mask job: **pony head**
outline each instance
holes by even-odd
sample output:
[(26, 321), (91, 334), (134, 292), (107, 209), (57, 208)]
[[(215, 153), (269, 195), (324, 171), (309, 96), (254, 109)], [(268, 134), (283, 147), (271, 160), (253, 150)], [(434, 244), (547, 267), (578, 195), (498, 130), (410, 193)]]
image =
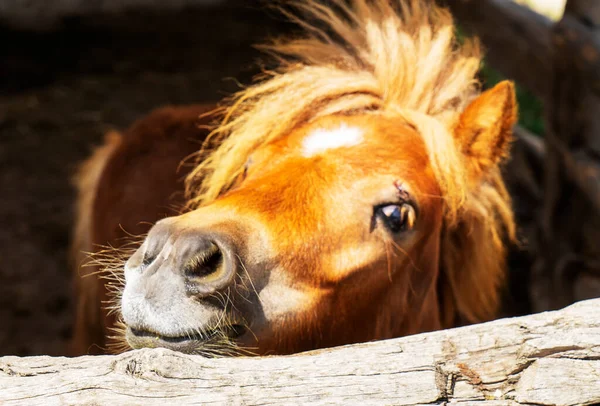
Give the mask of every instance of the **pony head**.
[(260, 354), (283, 353), (393, 337), (494, 318), (505, 265), (503, 239), (513, 237), (514, 227), (509, 198), (500, 175), (499, 165), (506, 156), (516, 115), (514, 88), (506, 81), (481, 94), (475, 77), (481, 61), (476, 42), (457, 43), (450, 13), (429, 3), (417, 1), (332, 0), (328, 6), (316, 1), (292, 2), (300, 13), (288, 14), (307, 30), (302, 38), (278, 40), (263, 48), (279, 59), (279, 67), (236, 95), (225, 108), (223, 121), (212, 134), (212, 150), (200, 152), (201, 159), (187, 181), (189, 212), (157, 222), (140, 248), (125, 264), (126, 283), (120, 303), (128, 342), (131, 347), (163, 346), (187, 352), (229, 354), (245, 349)]

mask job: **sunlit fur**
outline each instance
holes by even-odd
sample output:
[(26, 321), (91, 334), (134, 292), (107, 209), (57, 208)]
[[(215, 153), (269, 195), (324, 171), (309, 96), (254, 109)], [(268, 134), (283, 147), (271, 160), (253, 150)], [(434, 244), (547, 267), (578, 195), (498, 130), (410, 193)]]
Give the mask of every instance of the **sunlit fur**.
[(277, 57), (281, 65), (277, 71), (265, 72), (263, 80), (235, 95), (227, 108), (221, 125), (213, 132), (212, 139), (217, 148), (209, 154), (200, 152), (202, 159), (187, 179), (188, 206), (193, 208), (209, 203), (229, 188), (243, 171), (249, 156), (263, 145), (286, 136), (301, 125), (327, 115), (364, 113), (408, 120), (418, 128), (428, 148), (430, 160), (445, 201), (444, 237), (441, 257), (446, 294), (446, 309), (456, 309), (446, 312), (446, 326), (454, 323), (457, 316), (470, 322), (490, 319), (496, 312), (504, 266), (503, 234), (514, 237), (514, 227), (509, 198), (497, 167), (490, 170), (478, 185), (469, 184), (468, 170), (451, 131), (458, 125), (460, 114), (480, 92), (475, 76), (482, 60), (478, 43), (468, 40), (460, 46), (456, 39), (452, 17), (448, 12), (423, 1), (398, 1), (334, 0), (338, 13), (316, 1), (291, 1), (300, 13), (287, 15), (306, 29), (306, 35), (299, 39), (281, 39), (261, 48)]
[[(505, 83), (482, 95), (475, 77), (481, 61), (479, 47), (473, 40), (458, 44), (451, 15), (425, 1), (353, 0), (330, 0), (333, 9), (315, 0), (287, 2), (281, 11), (305, 29), (304, 37), (278, 39), (261, 48), (279, 61), (278, 70), (265, 72), (255, 84), (239, 92), (216, 111), (223, 117), (203, 149), (197, 153), (197, 161), (186, 180), (186, 214), (171, 220), (179, 227), (210, 226), (210, 221), (231, 208), (243, 214), (242, 221), (252, 221), (252, 207), (262, 204), (245, 187), (245, 167), (250, 158), (270, 149), (281, 155), (286, 150), (277, 144), (304, 136), (307, 129), (320, 131), (321, 122), (330, 129), (348, 124), (360, 127), (366, 137), (378, 130), (382, 141), (397, 134), (412, 143), (385, 158), (416, 163), (405, 180), (426, 185), (433, 194), (420, 197), (427, 220), (419, 219), (423, 235), (439, 236), (438, 240), (403, 247), (391, 238), (382, 238), (388, 260), (370, 264), (358, 245), (353, 255), (367, 262), (365, 267), (386, 267), (388, 289), (398, 294), (377, 309), (379, 320), (370, 332), (338, 331), (339, 339), (315, 340), (324, 317), (335, 315), (331, 323), (351, 322), (355, 296), (375, 297), (372, 291), (365, 293), (355, 287), (343, 291), (347, 296), (344, 307), (308, 310), (295, 320), (292, 316), (276, 332), (274, 337), (262, 337), (260, 353), (287, 353), (316, 346), (382, 338), (492, 319), (496, 316), (505, 263), (504, 240), (515, 236), (510, 202), (498, 166), (507, 155), (511, 127), (517, 117), (513, 86)], [(301, 276), (297, 263), (305, 253), (315, 260), (330, 246), (305, 248), (309, 253), (283, 249), (294, 245), (300, 227), (290, 212), (276, 223), (254, 225), (280, 230), (278, 243), (280, 263), (288, 278), (318, 277), (307, 272)], [(243, 272), (219, 298), (225, 309), (260, 296), (242, 259)], [(231, 355), (247, 352), (225, 336), (221, 342), (207, 344), (196, 352), (204, 354)], [(95, 253), (97, 264), (112, 271), (114, 287), (122, 285), (122, 260), (109, 252), (107, 257)], [(76, 250), (85, 245), (86, 216), (103, 207), (80, 210), (76, 236)], [(80, 203), (84, 206), (95, 189), (80, 182)], [(409, 294), (426, 296), (437, 303), (409, 302)], [(419, 267), (428, 258), (439, 258), (434, 270)], [(376, 174), (378, 161), (364, 161), (364, 169)], [(114, 308), (118, 310), (120, 289), (111, 289), (115, 295)], [(116, 341), (124, 336), (117, 323)], [(405, 324), (401, 329), (392, 325), (399, 319)], [(194, 217), (198, 209), (210, 215)], [(314, 186), (324, 188), (333, 186), (325, 182)], [(129, 202), (133, 209), (139, 201)], [(363, 309), (372, 303), (360, 303)], [(340, 233), (340, 229), (323, 232)]]

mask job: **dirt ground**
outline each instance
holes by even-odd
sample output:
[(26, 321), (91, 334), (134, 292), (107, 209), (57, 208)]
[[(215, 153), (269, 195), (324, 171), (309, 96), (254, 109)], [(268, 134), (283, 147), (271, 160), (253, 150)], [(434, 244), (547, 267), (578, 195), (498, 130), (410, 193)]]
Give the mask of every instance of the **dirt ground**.
[(232, 9), (213, 7), (168, 14), (130, 14), (88, 17), (69, 20), (52, 32), (21, 32), (0, 28), (3, 43), (0, 67), (0, 355), (64, 354), (66, 341), (70, 337), (72, 316), (71, 281), (67, 255), (71, 229), (74, 194), (70, 179), (79, 162), (86, 157), (108, 129), (123, 128), (156, 106), (217, 100), (237, 88), (230, 76), (246, 83), (255, 71), (253, 63), (258, 54), (250, 46), (266, 36), (281, 31), (283, 26), (269, 16), (250, 7)]

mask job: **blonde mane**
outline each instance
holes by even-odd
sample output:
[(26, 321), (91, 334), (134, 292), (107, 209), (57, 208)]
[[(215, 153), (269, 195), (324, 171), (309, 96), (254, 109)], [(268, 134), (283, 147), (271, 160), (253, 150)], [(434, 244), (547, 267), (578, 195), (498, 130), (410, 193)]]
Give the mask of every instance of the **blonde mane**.
[(498, 304), (498, 291), (504, 268), (504, 235), (514, 236), (514, 228), (509, 199), (498, 170), (493, 170), (481, 185), (469, 185), (463, 157), (455, 145), (451, 132), (462, 111), (480, 93), (476, 77), (481, 61), (479, 46), (475, 41), (458, 42), (450, 13), (424, 0), (330, 0), (331, 7), (314, 0), (286, 2), (299, 12), (292, 14), (287, 7), (281, 11), (305, 29), (304, 37), (275, 40), (261, 48), (279, 61), (278, 70), (265, 72), (258, 82), (234, 95), (223, 110), (223, 121), (211, 134), (211, 144), (216, 147), (208, 153), (200, 151), (198, 164), (187, 178), (188, 208), (194, 208), (211, 202), (230, 187), (243, 171), (246, 161), (257, 148), (285, 136), (303, 124), (324, 116), (338, 114), (371, 114), (391, 116), (410, 121), (418, 128), (428, 149), (432, 166), (444, 198), (445, 212), (441, 273), (443, 310), (446, 326), (461, 321), (476, 322), (494, 317)]

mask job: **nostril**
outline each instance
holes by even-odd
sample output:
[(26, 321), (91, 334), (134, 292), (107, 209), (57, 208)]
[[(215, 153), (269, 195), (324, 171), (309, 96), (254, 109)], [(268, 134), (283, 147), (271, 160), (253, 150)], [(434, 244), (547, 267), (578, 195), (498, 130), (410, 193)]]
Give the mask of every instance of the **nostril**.
[(218, 275), (223, 266), (223, 254), (217, 245), (212, 242), (208, 248), (190, 259), (184, 268), (185, 275), (189, 277), (204, 278), (214, 274)]
[(143, 245), (135, 251), (128, 259), (125, 265), (125, 269), (143, 271), (153, 261), (148, 261), (147, 256), (145, 252), (145, 248)]
[(147, 253), (145, 253), (142, 260), (141, 267), (143, 269), (147, 268), (149, 266), (156, 260), (157, 256), (158, 255), (150, 255)]

